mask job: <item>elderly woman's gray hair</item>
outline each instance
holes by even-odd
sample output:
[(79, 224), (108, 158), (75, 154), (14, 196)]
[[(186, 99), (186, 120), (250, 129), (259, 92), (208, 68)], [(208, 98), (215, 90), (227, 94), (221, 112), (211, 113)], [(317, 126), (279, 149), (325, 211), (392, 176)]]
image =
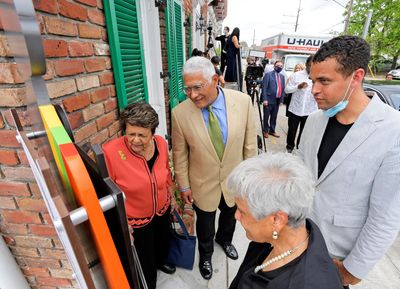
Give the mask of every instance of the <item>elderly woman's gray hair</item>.
[(196, 56), (189, 58), (185, 63), (183, 67), (183, 73), (184, 75), (197, 73), (202, 73), (205, 79), (206, 79), (210, 82), (213, 76), (216, 74), (215, 69), (213, 65), (210, 60), (204, 57)]
[(152, 134), (154, 134), (157, 127), (158, 127), (159, 123), (158, 115), (151, 105), (145, 102), (137, 102), (128, 106), (121, 112), (120, 117), (120, 123), (124, 132), (125, 132), (127, 124), (140, 127), (147, 128), (151, 129)]
[(275, 154), (267, 153), (246, 160), (239, 164), (230, 174), (227, 181), (228, 189), (235, 194), (235, 196), (246, 200), (250, 210), (254, 217), (258, 220), (278, 211), (282, 211), (288, 214), (288, 225), (292, 227), (297, 227), (304, 224), (307, 215), (312, 204), (315, 189), (311, 174), (304, 164), (301, 159), (291, 154), (283, 153), (277, 153)]

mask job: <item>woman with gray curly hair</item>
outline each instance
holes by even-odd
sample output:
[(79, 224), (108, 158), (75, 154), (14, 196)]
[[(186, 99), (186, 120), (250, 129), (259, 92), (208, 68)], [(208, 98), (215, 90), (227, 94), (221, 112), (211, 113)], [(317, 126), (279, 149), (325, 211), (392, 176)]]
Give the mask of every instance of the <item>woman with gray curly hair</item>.
[(103, 149), (110, 178), (116, 183), (125, 194), (126, 198), (126, 211), (129, 225), (134, 229), (133, 233), (134, 241), (147, 284), (150, 289), (156, 289), (157, 269), (169, 274), (175, 273), (175, 266), (164, 263), (169, 247), (169, 238), (170, 206), (175, 207), (175, 202), (168, 155), (168, 146), (166, 142), (161, 136), (155, 135), (155, 131), (159, 123), (158, 115), (150, 105), (144, 102), (138, 102), (127, 106), (120, 116), (120, 121), (124, 135), (103, 145)]
[(310, 220), (306, 218), (312, 203), (315, 189), (310, 173), (299, 158), (290, 154), (282, 153), (275, 154), (264, 154), (245, 160), (234, 169), (228, 178), (227, 182), (229, 190), (234, 193), (237, 206), (235, 218), (240, 221), (246, 232), (246, 236), (252, 241), (249, 245), (245, 258), (239, 269), (238, 273), (231, 284), (229, 289), (250, 289), (267, 288), (282, 289), (286, 288), (307, 289), (342, 289), (341, 281), (335, 265), (329, 255), (323, 238), (317, 226)]

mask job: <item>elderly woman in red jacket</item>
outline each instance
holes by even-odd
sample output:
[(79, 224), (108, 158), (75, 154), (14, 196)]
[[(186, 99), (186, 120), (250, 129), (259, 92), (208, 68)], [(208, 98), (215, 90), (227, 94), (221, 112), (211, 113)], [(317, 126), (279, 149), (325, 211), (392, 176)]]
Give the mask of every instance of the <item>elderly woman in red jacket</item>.
[(174, 266), (164, 262), (168, 250), (169, 236), (170, 207), (172, 202), (174, 203), (173, 187), (168, 158), (168, 146), (166, 142), (161, 136), (155, 135), (155, 131), (159, 123), (158, 116), (154, 109), (147, 103), (139, 102), (128, 106), (121, 114), (120, 119), (125, 135), (111, 141), (103, 145), (103, 149), (109, 174), (114, 181), (125, 194), (126, 198), (126, 210), (129, 225), (133, 227), (134, 241), (149, 289), (156, 288), (157, 268), (168, 274), (172, 274), (176, 270)]

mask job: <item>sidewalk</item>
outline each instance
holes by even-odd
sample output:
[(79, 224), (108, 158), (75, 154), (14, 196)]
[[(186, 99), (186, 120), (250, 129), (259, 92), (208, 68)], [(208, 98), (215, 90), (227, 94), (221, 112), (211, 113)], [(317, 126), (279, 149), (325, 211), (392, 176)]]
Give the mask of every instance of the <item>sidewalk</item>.
[[(213, 277), (208, 281), (203, 279), (199, 273), (198, 264), (198, 253), (196, 250), (196, 257), (194, 267), (192, 271), (177, 268), (176, 274), (168, 275), (158, 271), (158, 276), (157, 289), (227, 289), (235, 275), (244, 257), (249, 242), (239, 221), (236, 226), (233, 243), (236, 247), (239, 254), (239, 259), (234, 261), (227, 258), (219, 245), (215, 244), (215, 249), (212, 261), (214, 270)], [(400, 289), (400, 236), (396, 241), (384, 257), (370, 273), (366, 279), (362, 281), (359, 285), (350, 287), (353, 289)], [(277, 132), (281, 138), (269, 137), (266, 141), (267, 151), (285, 151), (287, 128), (287, 119), (285, 116), (285, 107), (281, 105), (277, 123)], [(260, 135), (261, 129), (257, 107), (254, 107), (257, 129)]]

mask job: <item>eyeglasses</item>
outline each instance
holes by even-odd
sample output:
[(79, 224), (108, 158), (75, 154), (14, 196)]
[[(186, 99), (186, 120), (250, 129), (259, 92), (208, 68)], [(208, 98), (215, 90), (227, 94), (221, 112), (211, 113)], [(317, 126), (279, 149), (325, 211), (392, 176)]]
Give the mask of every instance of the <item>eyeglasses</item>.
[(197, 93), (200, 92), (201, 89), (206, 86), (207, 83), (202, 83), (204, 84), (197, 84), (190, 87), (184, 87), (182, 91), (187, 95), (189, 95), (193, 92)]

